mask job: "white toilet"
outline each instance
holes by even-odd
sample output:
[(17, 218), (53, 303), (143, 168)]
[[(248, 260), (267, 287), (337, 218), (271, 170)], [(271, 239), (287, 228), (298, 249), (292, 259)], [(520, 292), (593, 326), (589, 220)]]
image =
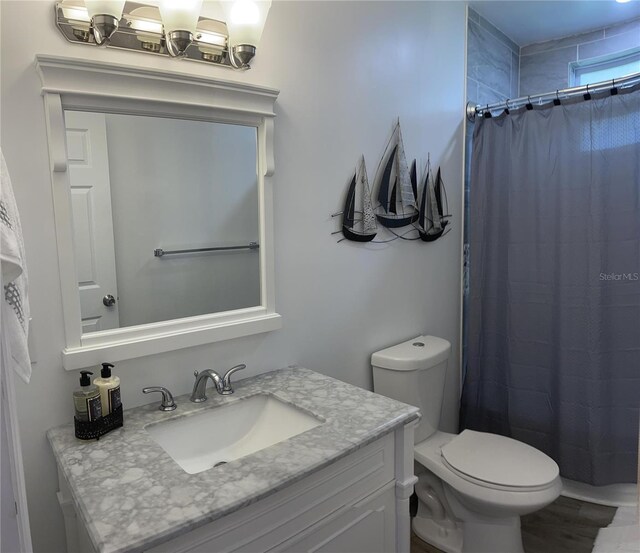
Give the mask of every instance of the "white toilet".
[(414, 459), (418, 462), (416, 492), (420, 500), (417, 515), (413, 520), (413, 530), (423, 540), (448, 553), (523, 553), (519, 516), (544, 508), (558, 497), (562, 487), (557, 463), (538, 450), (515, 440), (494, 434), (465, 430), (458, 435), (438, 431), (447, 363), (451, 347), (449, 341), (431, 336), (420, 336), (372, 354), (374, 392), (420, 407), (422, 417), (415, 434)]

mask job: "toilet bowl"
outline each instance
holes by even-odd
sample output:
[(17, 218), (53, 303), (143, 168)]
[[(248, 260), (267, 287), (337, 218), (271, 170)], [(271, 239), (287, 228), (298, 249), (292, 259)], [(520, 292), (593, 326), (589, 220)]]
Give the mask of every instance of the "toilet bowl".
[(372, 359), (375, 392), (420, 407), (423, 417), (415, 432), (414, 458), (417, 463), (417, 482), (418, 510), (412, 524), (414, 532), (423, 540), (448, 553), (523, 553), (519, 516), (539, 510), (555, 500), (562, 490), (557, 463), (539, 450), (510, 438), (488, 433), (465, 430), (458, 435), (438, 431), (450, 344), (445, 340), (431, 336), (420, 336), (373, 354)]

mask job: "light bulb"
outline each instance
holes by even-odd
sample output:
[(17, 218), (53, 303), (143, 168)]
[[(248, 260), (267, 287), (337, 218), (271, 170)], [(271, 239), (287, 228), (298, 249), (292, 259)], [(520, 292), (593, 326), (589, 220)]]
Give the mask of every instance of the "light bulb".
[(85, 4), (89, 17), (92, 18), (98, 15), (108, 15), (120, 20), (124, 9), (125, 0), (85, 0)]
[(160, 6), (160, 11), (165, 31), (166, 34), (176, 31), (187, 31), (195, 34), (202, 5), (202, 0), (163, 0)]
[(86, 9), (82, 7), (74, 5), (67, 5), (63, 3), (61, 6), (62, 11), (65, 18), (71, 21), (78, 22), (84, 22), (88, 23), (90, 21), (90, 17)]
[(131, 11), (131, 13), (126, 16), (129, 26), (140, 34), (148, 33), (154, 35), (162, 35), (162, 24), (160, 20), (160, 15), (158, 9), (154, 7), (146, 7), (137, 8)]
[(230, 19), (232, 24), (243, 25), (243, 24), (250, 25), (254, 25), (258, 22), (259, 16), (259, 11), (255, 2), (251, 0), (239, 0), (233, 3), (230, 13)]
[(225, 1), (223, 4), (226, 14), (226, 22), (229, 35), (229, 46), (234, 47), (238, 45), (250, 45), (255, 47), (259, 43), (269, 9), (271, 5), (271, 0), (237, 0), (235, 1)]

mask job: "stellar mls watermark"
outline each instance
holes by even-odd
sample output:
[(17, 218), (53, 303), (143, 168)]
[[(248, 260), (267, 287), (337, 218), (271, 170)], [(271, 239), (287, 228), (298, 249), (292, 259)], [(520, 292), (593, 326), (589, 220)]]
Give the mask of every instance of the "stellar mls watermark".
[(632, 272), (614, 273), (616, 272), (605, 273), (601, 272), (599, 275), (599, 281), (610, 281), (629, 282), (640, 281), (640, 272)]

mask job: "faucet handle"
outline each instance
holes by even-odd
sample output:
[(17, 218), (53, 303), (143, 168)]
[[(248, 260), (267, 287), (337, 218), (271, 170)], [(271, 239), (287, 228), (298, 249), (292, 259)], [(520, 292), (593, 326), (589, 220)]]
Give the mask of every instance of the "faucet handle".
[(166, 388), (161, 386), (154, 386), (150, 387), (143, 388), (142, 392), (146, 394), (154, 392), (158, 392), (162, 394), (162, 400), (158, 410), (165, 411), (171, 411), (176, 409), (176, 405), (172, 395), (170, 391)]
[(223, 378), (223, 384), (221, 394), (226, 395), (232, 394), (234, 391), (231, 385), (231, 381), (230, 379), (231, 375), (238, 371), (246, 368), (246, 364), (240, 364), (233, 367), (226, 372)]

